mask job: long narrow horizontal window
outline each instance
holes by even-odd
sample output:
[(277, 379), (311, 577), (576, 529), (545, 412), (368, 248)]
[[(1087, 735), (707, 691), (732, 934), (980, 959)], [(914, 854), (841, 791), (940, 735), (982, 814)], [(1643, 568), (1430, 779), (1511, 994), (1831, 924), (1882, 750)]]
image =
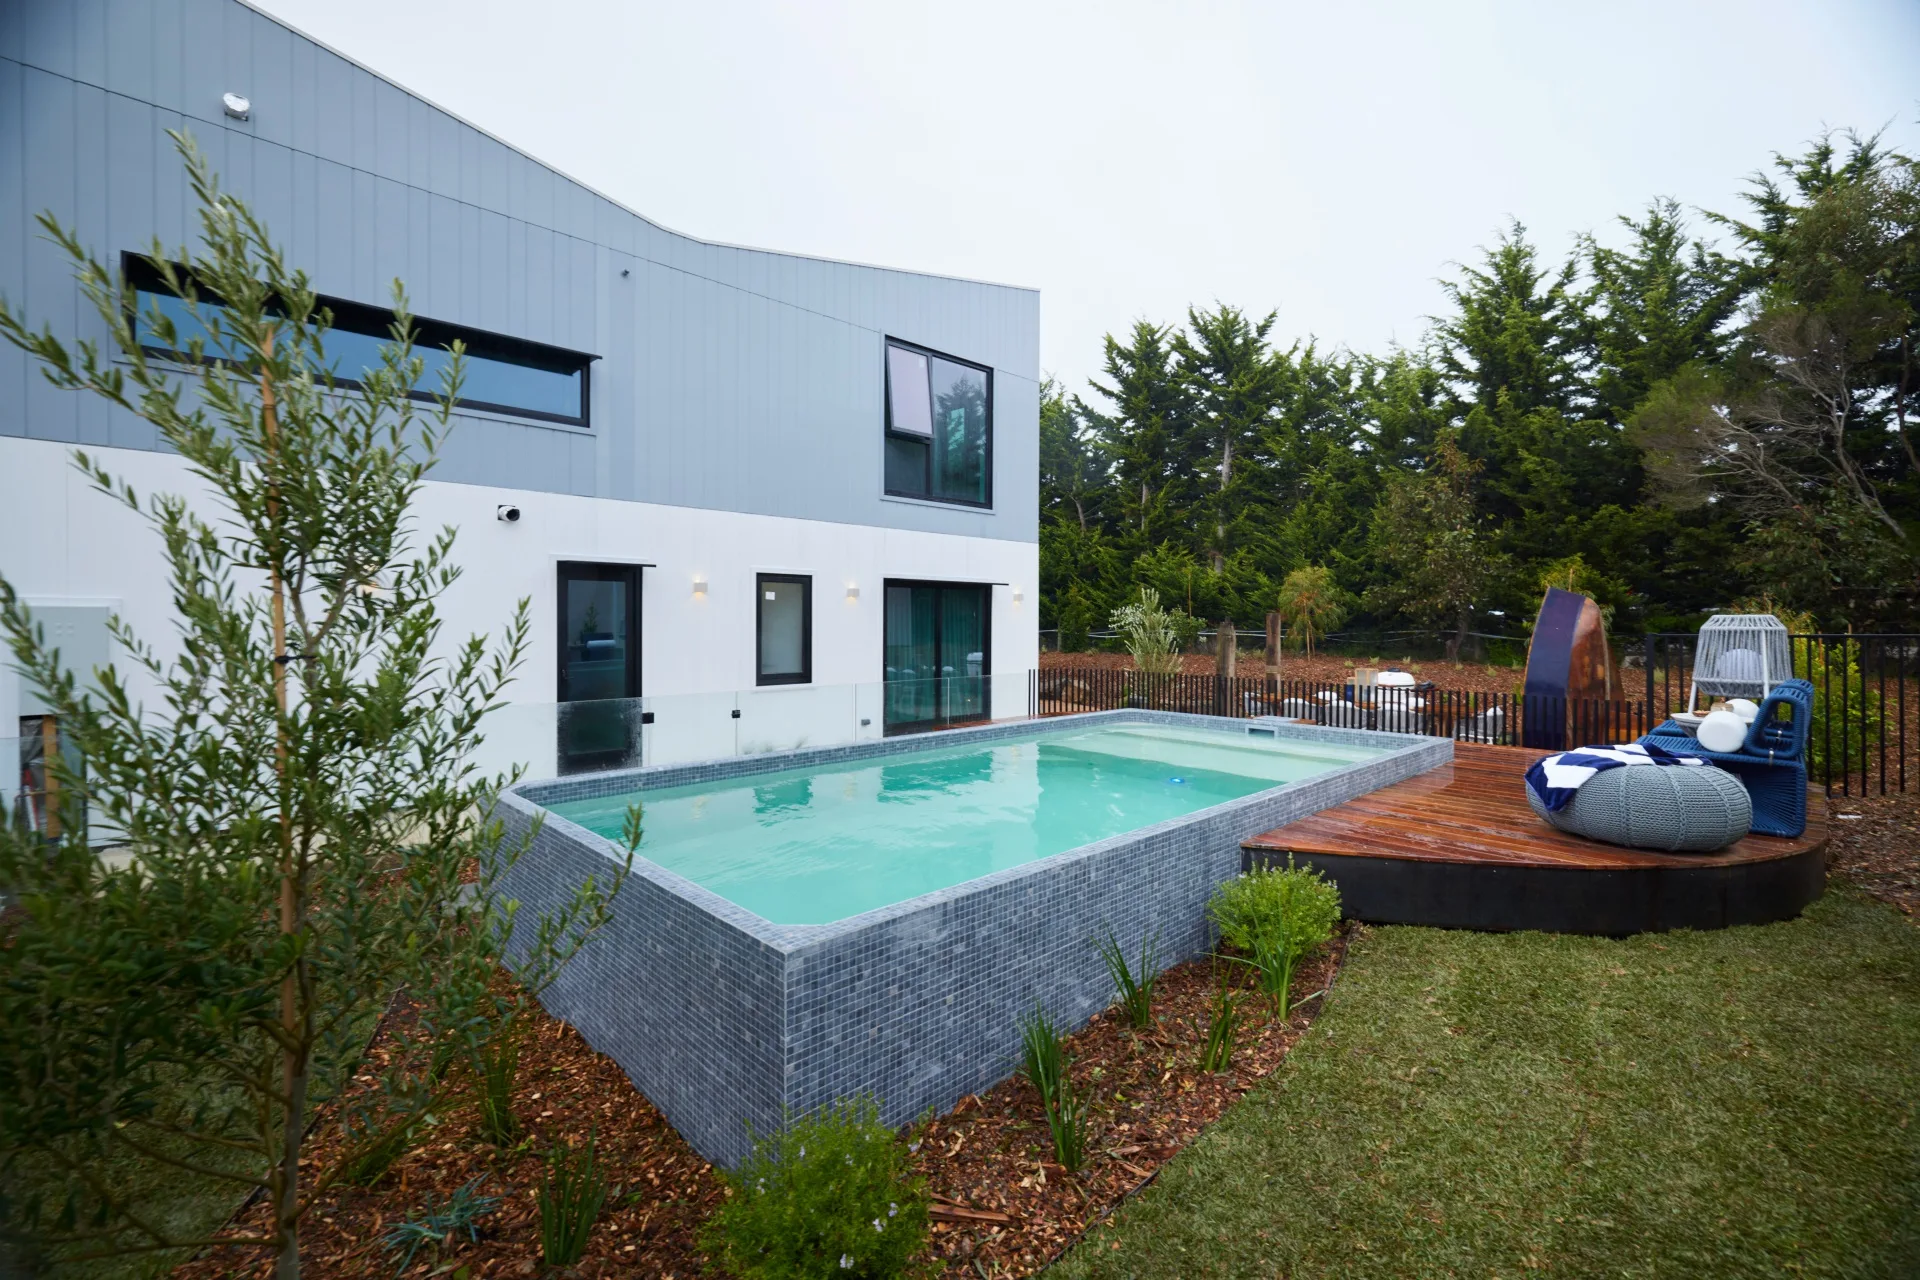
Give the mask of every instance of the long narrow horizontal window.
[(889, 338), (886, 347), (885, 489), (891, 494), (982, 506), (991, 505), (992, 370)]
[[(415, 316), (414, 353), (424, 364), (412, 394), (423, 401), (435, 398), (441, 386), (441, 372), (451, 361), (449, 348), (456, 339), (464, 343), (467, 356), (458, 406), (584, 426), (589, 419), (589, 355)], [(364, 371), (381, 365), (380, 349), (391, 342), (392, 311), (323, 295), (317, 305), (332, 313), (332, 326), (325, 338), (325, 351), (340, 386), (358, 386)], [(211, 347), (205, 328), (144, 258), (128, 253), (122, 264), (137, 295), (136, 335), (149, 355), (179, 359), (182, 353), (162, 345), (147, 317), (156, 308), (172, 322), (177, 343), (182, 347), (197, 335)], [(203, 291), (195, 301), (201, 309), (219, 305), (217, 298)]]

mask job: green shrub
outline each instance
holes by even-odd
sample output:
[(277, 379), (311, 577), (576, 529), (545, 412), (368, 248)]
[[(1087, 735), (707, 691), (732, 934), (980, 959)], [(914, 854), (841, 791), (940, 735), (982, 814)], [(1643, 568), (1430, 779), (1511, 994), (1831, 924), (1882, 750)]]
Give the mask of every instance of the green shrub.
[(1810, 654), (1804, 645), (1796, 656), (1796, 673), (1813, 684), (1812, 711), (1806, 756), (1811, 779), (1821, 782), (1839, 779), (1843, 773), (1863, 771), (1880, 739), (1885, 724), (1879, 691), (1868, 683), (1855, 656), (1855, 645), (1845, 645), (1844, 662), (1831, 662), (1834, 647), (1813, 647)]
[(1153, 933), (1143, 935), (1139, 967), (1137, 973), (1130, 966), (1114, 935), (1110, 930), (1108, 936), (1096, 941), (1116, 990), (1116, 996), (1132, 1027), (1144, 1030), (1153, 1024), (1152, 1005), (1154, 990), (1158, 975), (1156, 937)]
[(1079, 585), (1075, 584), (1068, 591), (1058, 617), (1058, 649), (1064, 653), (1086, 652), (1090, 643), (1090, 633), (1098, 617), (1096, 610)]
[(1256, 869), (1219, 885), (1208, 904), (1208, 913), (1225, 943), (1248, 954), (1255, 950), (1255, 938), (1262, 935), (1290, 941), (1299, 955), (1328, 939), (1341, 916), (1338, 889), (1316, 870), (1297, 868), (1290, 856), (1287, 868)]
[(1329, 939), (1341, 915), (1338, 889), (1315, 870), (1296, 868), (1290, 856), (1287, 869), (1257, 869), (1220, 885), (1208, 905), (1208, 912), (1226, 944), (1251, 956), (1250, 964), (1258, 970), (1262, 990), (1278, 1002), (1283, 1016), (1290, 1011), (1289, 998), (1293, 973), (1301, 957)]
[(785, 1280), (789, 1278), (889, 1277), (909, 1275), (927, 1237), (929, 1200), (923, 1181), (912, 1174), (907, 1150), (880, 1120), (875, 1100), (864, 1095), (794, 1120), (779, 1135), (756, 1137), (753, 1152), (728, 1179), (732, 1193), (712, 1220), (705, 1243), (722, 1266), (744, 1280)]
[(566, 1144), (556, 1144), (547, 1152), (546, 1167), (538, 1194), (543, 1262), (551, 1266), (570, 1266), (584, 1254), (589, 1235), (607, 1199), (607, 1187), (598, 1162), (595, 1141), (590, 1135), (587, 1145), (578, 1151)]

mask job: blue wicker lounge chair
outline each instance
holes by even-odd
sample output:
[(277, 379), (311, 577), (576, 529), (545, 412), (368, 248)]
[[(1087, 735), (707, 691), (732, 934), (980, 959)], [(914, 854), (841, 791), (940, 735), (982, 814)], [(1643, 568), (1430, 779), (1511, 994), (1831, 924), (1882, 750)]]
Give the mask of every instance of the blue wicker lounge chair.
[(1676, 752), (1701, 757), (1736, 775), (1746, 787), (1753, 804), (1752, 831), (1762, 834), (1798, 838), (1806, 827), (1808, 777), (1804, 759), (1811, 724), (1813, 686), (1807, 680), (1795, 679), (1776, 684), (1766, 697), (1739, 751), (1727, 753), (1707, 751), (1677, 723), (1669, 720), (1639, 740)]

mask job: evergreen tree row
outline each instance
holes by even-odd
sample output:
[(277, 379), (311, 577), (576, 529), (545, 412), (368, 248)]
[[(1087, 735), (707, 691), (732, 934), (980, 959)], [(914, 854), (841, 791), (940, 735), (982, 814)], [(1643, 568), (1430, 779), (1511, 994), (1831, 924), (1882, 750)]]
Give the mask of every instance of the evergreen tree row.
[(1418, 347), (1374, 355), (1270, 341), (1276, 315), (1190, 307), (1183, 324), (1143, 322), (1105, 339), (1103, 369), (1084, 397), (1048, 382), (1041, 404), (1042, 627), (1059, 627), (1069, 648), (1142, 584), (1200, 618), (1257, 627), (1287, 586), (1332, 600), (1354, 630), (1429, 631), (1454, 648), (1474, 633), (1521, 634), (1550, 582), (1594, 595), (1622, 630), (1683, 628), (1736, 597), (1765, 593), (1834, 627), (1914, 629), (1920, 533), (1920, 163), (1851, 134), (1775, 162), (1753, 180), (1743, 216), (1705, 214), (1705, 240), (1672, 200), (1623, 219), (1624, 248), (1582, 238), (1563, 262), (1546, 261), (1518, 221), (1444, 285), (1449, 305)]

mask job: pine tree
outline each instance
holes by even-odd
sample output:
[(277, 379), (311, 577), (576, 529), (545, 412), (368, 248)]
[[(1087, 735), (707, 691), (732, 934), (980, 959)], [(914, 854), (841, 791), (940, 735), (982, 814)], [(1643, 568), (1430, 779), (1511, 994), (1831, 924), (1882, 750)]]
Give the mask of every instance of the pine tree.
[(1189, 495), (1179, 489), (1178, 442), (1183, 438), (1190, 409), (1188, 395), (1176, 375), (1168, 327), (1138, 321), (1125, 345), (1109, 335), (1104, 340), (1104, 371), (1108, 382), (1093, 381), (1090, 387), (1113, 407), (1110, 415), (1076, 404), (1112, 461), (1114, 485), (1112, 507), (1116, 525), (1141, 546), (1157, 544), (1180, 524)]
[(1266, 342), (1277, 315), (1271, 312), (1256, 323), (1232, 306), (1220, 305), (1213, 312), (1189, 308), (1187, 330), (1175, 334), (1171, 342), (1191, 407), (1176, 449), (1189, 491), (1194, 494), (1192, 531), (1200, 540), (1191, 548), (1220, 573), (1259, 490), (1253, 482), (1260, 461), (1257, 454), (1282, 391), (1283, 369)]

